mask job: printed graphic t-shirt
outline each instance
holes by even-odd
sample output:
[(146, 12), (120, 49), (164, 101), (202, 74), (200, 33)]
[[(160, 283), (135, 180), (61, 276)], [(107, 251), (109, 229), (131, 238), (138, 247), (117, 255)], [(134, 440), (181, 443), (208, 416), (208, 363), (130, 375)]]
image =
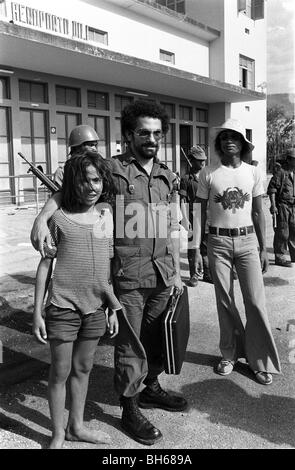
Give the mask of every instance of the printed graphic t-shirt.
[(201, 170), (199, 178), (199, 184), (197, 194), (198, 197), (208, 200), (209, 225), (221, 228), (233, 228), (252, 225), (252, 199), (264, 193), (262, 174), (258, 168), (243, 162), (238, 168), (227, 167), (219, 163), (218, 165), (206, 167)]

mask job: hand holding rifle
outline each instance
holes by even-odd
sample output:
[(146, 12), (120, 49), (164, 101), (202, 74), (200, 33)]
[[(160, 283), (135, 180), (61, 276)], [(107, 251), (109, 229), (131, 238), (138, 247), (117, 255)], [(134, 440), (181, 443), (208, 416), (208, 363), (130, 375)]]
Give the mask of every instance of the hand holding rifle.
[(60, 190), (60, 187), (44, 174), (42, 170), (37, 167), (27, 160), (25, 156), (20, 152), (18, 152), (18, 154), (21, 158), (25, 160), (26, 163), (30, 166), (27, 172), (29, 173), (30, 172), (34, 174), (53, 194)]

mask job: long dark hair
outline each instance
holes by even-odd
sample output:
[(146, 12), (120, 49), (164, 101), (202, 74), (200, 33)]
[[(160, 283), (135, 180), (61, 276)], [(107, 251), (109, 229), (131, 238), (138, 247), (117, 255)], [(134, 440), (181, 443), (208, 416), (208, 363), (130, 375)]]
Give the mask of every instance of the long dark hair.
[(112, 204), (116, 193), (109, 163), (97, 152), (89, 150), (85, 150), (76, 154), (67, 160), (64, 169), (64, 175), (61, 193), (61, 207), (70, 212), (73, 212), (79, 209), (83, 204), (83, 200), (82, 187), (88, 183), (87, 176), (87, 168), (91, 165), (97, 170), (97, 174), (101, 176), (103, 183), (103, 192), (98, 202), (105, 202)]

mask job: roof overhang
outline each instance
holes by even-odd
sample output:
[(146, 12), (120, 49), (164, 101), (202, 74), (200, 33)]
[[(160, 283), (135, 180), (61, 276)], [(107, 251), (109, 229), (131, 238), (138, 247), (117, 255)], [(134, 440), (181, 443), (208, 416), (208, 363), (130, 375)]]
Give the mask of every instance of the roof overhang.
[(220, 31), (192, 18), (161, 5), (152, 0), (109, 0), (109, 2), (113, 3), (117, 6), (138, 14), (149, 18), (159, 23), (165, 24), (172, 27), (174, 30), (179, 30), (187, 34), (190, 34), (209, 42), (214, 40), (220, 36)]
[(19, 68), (45, 73), (112, 85), (132, 90), (164, 95), (178, 98), (208, 103), (223, 102), (238, 102), (262, 100), (266, 98), (264, 94), (188, 72), (172, 67), (115, 52), (105, 48), (93, 46), (87, 43), (69, 39), (55, 35), (5, 22), (0, 20), (0, 61), (3, 66)]

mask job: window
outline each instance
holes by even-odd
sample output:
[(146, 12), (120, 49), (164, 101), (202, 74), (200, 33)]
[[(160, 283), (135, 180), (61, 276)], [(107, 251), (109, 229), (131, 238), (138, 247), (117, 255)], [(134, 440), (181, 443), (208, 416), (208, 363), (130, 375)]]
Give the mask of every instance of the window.
[(196, 108), (196, 121), (200, 122), (204, 122), (207, 123), (208, 121), (208, 111), (205, 109), (200, 108)]
[(251, 143), (252, 141), (252, 129), (246, 129), (246, 137)]
[(255, 88), (255, 61), (251, 59), (244, 56), (240, 55), (239, 63), (240, 71), (240, 78), (239, 82), (240, 86), (245, 88), (254, 90)]
[(0, 99), (8, 99), (10, 98), (10, 94), (9, 83), (8, 79), (4, 77), (0, 77)]
[(0, 16), (8, 17), (7, 16), (6, 7), (6, 3), (5, 0), (0, 0)]
[(133, 97), (129, 97), (122, 95), (115, 95), (115, 111), (117, 112), (121, 112), (124, 107), (132, 103), (133, 103)]
[(174, 171), (175, 167), (175, 150), (174, 152), (175, 146), (175, 124), (170, 124), (169, 129), (162, 141), (161, 150), (160, 149), (161, 155), (161, 161), (163, 161), (168, 167), (171, 171)]
[(208, 145), (208, 128), (206, 127), (198, 127), (197, 125), (196, 132), (196, 144), (200, 146), (204, 149), (204, 150), (207, 155)]
[(19, 80), (19, 97), (20, 101), (32, 102), (41, 103), (48, 103), (47, 85), (46, 84), (31, 82), (32, 81)]
[(108, 123), (108, 119), (107, 117), (99, 116), (93, 116), (89, 115), (88, 118), (88, 124), (93, 127), (96, 131), (99, 137), (98, 146), (98, 152), (105, 158), (109, 157), (109, 150)]
[(120, 118), (116, 118), (115, 121), (115, 132), (116, 150), (117, 154), (123, 153), (124, 151), (124, 141), (123, 137), (121, 133), (121, 122)]
[(108, 93), (105, 93), (93, 91), (89, 91), (87, 92), (88, 102), (88, 107), (90, 108), (102, 110), (108, 110), (109, 108), (109, 104)]
[(59, 105), (63, 105), (76, 107), (80, 107), (81, 105), (80, 94), (80, 90), (79, 89), (61, 86), (56, 86), (56, 104)]
[(88, 40), (94, 42), (103, 44), (108, 45), (108, 33), (100, 30), (95, 29), (91, 27), (88, 27)]
[(160, 49), (160, 60), (174, 64), (175, 64), (175, 54), (171, 52)]
[[(11, 149), (10, 128), (11, 130), (10, 121), (9, 109), (4, 107), (0, 107), (0, 177), (8, 176), (11, 174), (13, 174), (11, 170), (11, 155), (12, 157)], [(13, 186), (13, 181), (8, 178), (0, 178), (0, 191), (4, 191), (9, 193)]]
[(238, 0), (238, 12), (243, 12), (245, 15), (254, 20), (263, 19), (264, 17), (264, 0)]
[(80, 124), (81, 124), (81, 114), (65, 113), (57, 112), (57, 130), (58, 152), (58, 161), (60, 165), (65, 162), (69, 153), (68, 143), (69, 135), (73, 128)]
[(170, 103), (161, 103), (161, 104), (165, 110), (169, 117), (170, 118), (175, 118), (175, 105)]
[(175, 11), (179, 13), (185, 14), (185, 0), (155, 0), (155, 1), (158, 5), (163, 6), (167, 8)]
[[(46, 111), (38, 111), (30, 109), (21, 108), (19, 113), (21, 136), (21, 150), (30, 162), (36, 165), (41, 165), (44, 173), (48, 173), (49, 169), (48, 126), (48, 115)], [(23, 189), (30, 190), (36, 190), (37, 180), (29, 178), (23, 180)], [(22, 161), (23, 173), (27, 170), (27, 164)], [(30, 197), (29, 194), (24, 196)]]
[(192, 121), (192, 109), (191, 107), (183, 106), (179, 106), (179, 119), (181, 120), (188, 121)]

